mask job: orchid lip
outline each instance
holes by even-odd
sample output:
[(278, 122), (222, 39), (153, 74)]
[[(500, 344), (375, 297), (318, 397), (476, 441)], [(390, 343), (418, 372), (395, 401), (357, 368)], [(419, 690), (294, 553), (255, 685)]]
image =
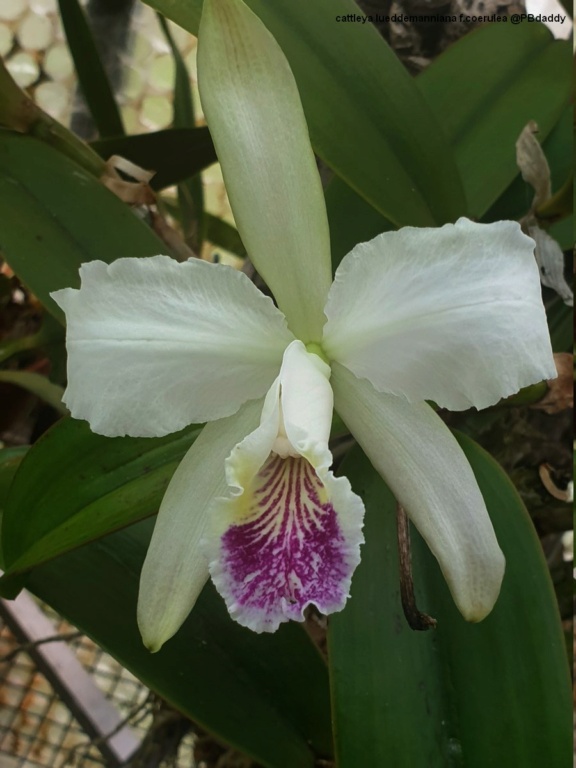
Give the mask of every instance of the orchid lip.
[(322, 612), (329, 613), (342, 608), (348, 595), (350, 568), (349, 545), (339, 523), (338, 514), (330, 500), (327, 490), (308, 461), (300, 456), (283, 458), (272, 452), (254, 481), (252, 492), (245, 498), (235, 498), (237, 522), (231, 525), (221, 538), (220, 560), (210, 567), (217, 587), (224, 594), (233, 617), (256, 631), (274, 631), (281, 622), (292, 619), (301, 621), (306, 607), (313, 602)]
[(213, 581), (226, 602), (233, 618), (257, 632), (272, 631), (289, 619), (302, 621), (306, 605), (313, 604), (322, 612), (329, 613), (342, 609), (347, 598), (352, 574), (359, 561), (363, 507), (361, 500), (352, 492), (347, 479), (334, 477), (329, 470), (332, 460), (328, 445), (333, 407), (332, 391), (329, 383), (330, 367), (300, 341), (294, 341), (286, 348), (280, 373), (266, 396), (259, 427), (235, 447), (227, 461), (227, 479), (231, 494), (216, 502), (212, 512), (213, 526), (205, 541), (205, 548)]

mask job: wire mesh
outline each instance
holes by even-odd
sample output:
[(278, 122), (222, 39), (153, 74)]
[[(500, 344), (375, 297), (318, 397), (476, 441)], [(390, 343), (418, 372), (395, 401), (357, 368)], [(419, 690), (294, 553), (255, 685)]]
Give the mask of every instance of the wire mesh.
[[(75, 765), (68, 759), (75, 756), (77, 747), (82, 746), (82, 768), (94, 768), (106, 765), (98, 749), (90, 745), (79, 724), (28, 655), (22, 651), (0, 665), (0, 751), (2, 768), (45, 768), (50, 765), (59, 768)], [(0, 628), (0, 659), (11, 655), (20, 645), (8, 627), (2, 624)]]
[[(0, 768), (98, 768), (109, 765), (99, 750), (99, 743), (90, 739), (67, 706), (25, 650), (17, 651), (22, 645), (0, 618)], [(153, 727), (154, 711), (149, 690), (129, 672), (84, 635), (65, 641), (105, 696), (114, 703), (122, 718), (129, 722), (144, 738)], [(174, 756), (151, 763), (159, 768), (194, 768), (193, 736), (190, 732), (179, 744)], [(55, 632), (68, 637), (73, 628), (48, 608), (42, 606), (55, 625)]]

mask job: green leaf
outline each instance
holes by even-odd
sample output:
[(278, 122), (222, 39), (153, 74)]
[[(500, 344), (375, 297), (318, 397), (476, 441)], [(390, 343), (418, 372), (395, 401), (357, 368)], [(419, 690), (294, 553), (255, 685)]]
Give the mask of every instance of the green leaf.
[(98, 176), (104, 171), (104, 164), (95, 152), (82, 140), (38, 107), (16, 83), (0, 57), (0, 127), (26, 133), (54, 147), (73, 160), (90, 173)]
[(572, 250), (574, 243), (574, 217), (573, 214), (555, 223), (549, 227), (548, 232), (559, 244), (563, 251), (568, 251)]
[(356, 193), (343, 181), (338, 177), (333, 177), (325, 190), (325, 197), (330, 230), (331, 244), (332, 267), (334, 272), (343, 258), (357, 243), (370, 240), (379, 234), (394, 228), (392, 224)]
[(85, 14), (78, 0), (58, 0), (61, 18), (67, 41), (74, 63), (81, 89), (99, 134), (104, 137), (124, 134), (122, 119)]
[[(246, 257), (246, 250), (237, 229), (226, 221), (205, 211), (206, 237), (214, 246), (218, 246), (242, 258)], [(169, 214), (178, 221), (180, 220), (180, 211), (178, 205), (169, 199), (165, 199), (161, 202)]]
[[(9, 448), (0, 449), (0, 512), (4, 509), (9, 489), (15, 474), (21, 462), (30, 447), (26, 445)], [(2, 562), (0, 559), (0, 567), (3, 567)]]
[(140, 524), (64, 556), (35, 570), (29, 586), (36, 595), (85, 632), (164, 699), (224, 741), (245, 752), (267, 768), (311, 768), (314, 764), (313, 750), (324, 757), (329, 754), (331, 744), (327, 674), (323, 661), (301, 628), (294, 624), (282, 626), (274, 635), (258, 635), (232, 622), (211, 585), (206, 587), (192, 613), (177, 635), (157, 654), (151, 655), (143, 647), (135, 621), (138, 579), (151, 531), (151, 520)]
[(438, 619), (436, 630), (415, 633), (407, 625), (400, 605), (394, 498), (362, 454), (356, 452), (345, 465), (354, 489), (364, 498), (367, 513), (362, 561), (353, 579), (351, 599), (345, 611), (330, 618), (329, 648), (337, 761), (339, 768), (356, 768), (360, 765), (392, 765), (397, 768), (482, 768), (508, 766), (563, 768), (571, 764), (572, 714), (569, 674), (556, 602), (543, 554), (529, 517), (512, 484), (495, 461), (468, 437), (457, 437), (470, 462), (488, 506), (507, 564), (501, 595), (492, 613), (480, 624), (466, 624), (455, 607), (436, 562), (414, 529), (412, 535), (412, 558), (418, 608)]
[(242, 241), (238, 232), (234, 227), (223, 220), (217, 217), (207, 213), (206, 216), (206, 236), (213, 244), (231, 252), (241, 257), (246, 257), (246, 251)]
[(166, 246), (128, 207), (91, 175), (59, 152), (39, 140), (6, 131), (0, 131), (0, 208), (2, 212), (2, 230), (0, 238), (0, 251), (15, 272), (57, 319), (64, 320), (63, 312), (48, 295), (58, 288), (79, 286), (78, 269), (83, 262), (99, 259), (109, 263), (120, 257), (153, 255), (166, 252)]
[(14, 356), (35, 349), (39, 346), (37, 339), (37, 334), (21, 337), (15, 339), (3, 340), (0, 343), (0, 364)]
[(482, 217), (518, 174), (514, 144), (528, 120), (535, 120), (539, 125), (541, 137), (546, 137), (561, 117), (570, 97), (571, 87), (571, 45), (566, 41), (556, 41), (542, 24), (526, 22), (520, 25), (490, 24), (474, 31), (449, 48), (426, 70), (417, 79), (418, 86), (444, 128), (455, 150), (456, 161), (464, 183), (471, 217)]
[[(2, 520), (3, 514), (6, 501), (10, 487), (17, 470), (29, 447), (25, 445), (11, 448), (5, 448), (0, 450), (0, 527)], [(6, 589), (2, 588), (0, 594), (2, 597), (13, 598), (18, 594), (24, 585), (27, 577), (19, 574), (13, 578), (13, 583), (6, 584)], [(5, 566), (3, 555), (2, 541), (0, 535), (0, 568), (4, 570)]]
[[(201, 176), (197, 175), (178, 185), (178, 197), (181, 214), (181, 221), (185, 240), (197, 254), (201, 248), (204, 237), (205, 224), (204, 217), (204, 198), (202, 181)], [(173, 114), (173, 126), (179, 128), (194, 128), (195, 119), (190, 77), (184, 60), (173, 38), (167, 20), (161, 15), (157, 15), (162, 30), (171, 51), (175, 67)]]
[[(466, 211), (462, 187), (449, 144), (410, 76), (372, 25), (339, 23), (335, 17), (358, 12), (354, 0), (276, 0), (272, 3), (265, 0), (247, 0), (247, 4), (258, 14), (284, 50), (297, 81), (315, 152), (370, 203), (398, 225), (431, 225), (453, 219)], [(197, 34), (202, 0), (145, 0), (149, 5), (192, 33)]]
[(92, 433), (86, 422), (65, 418), (43, 435), (26, 456), (12, 485), (4, 513), (2, 533), (5, 563), (10, 572), (25, 570), (114, 530), (156, 513), (168, 483), (178, 464), (199, 433), (201, 427), (194, 426), (164, 438), (108, 438)]
[(27, 371), (11, 370), (0, 370), (0, 382), (17, 385), (35, 395), (63, 415), (69, 412), (62, 402), (62, 396), (64, 391), (62, 387), (53, 383), (45, 376), (35, 373)]
[[(544, 138), (544, 149), (551, 166), (555, 188), (564, 181), (570, 169), (572, 110), (566, 107), (571, 80), (566, 43), (554, 42), (546, 29), (537, 24), (526, 24), (514, 26), (493, 24), (483, 27), (465, 36), (434, 61), (416, 80), (423, 95), (433, 108), (451, 140), (467, 191), (470, 205), (469, 215), (477, 215), (492, 206), (483, 220), (490, 222), (505, 218), (516, 219), (525, 214), (534, 196), (521, 178), (515, 160), (515, 141), (528, 119), (535, 119), (541, 126), (540, 136)], [(334, 178), (327, 187), (326, 196), (331, 233), (334, 268), (353, 245), (394, 227), (339, 178)], [(460, 99), (453, 83), (466, 93)]]
[(569, 150), (572, 148), (574, 126), (572, 105), (568, 103), (561, 117), (547, 137), (542, 139), (539, 133), (539, 139), (543, 145), (544, 153), (550, 167), (553, 193), (559, 189), (566, 179), (573, 171), (573, 165)]
[(203, 127), (200, 128), (174, 128), (151, 133), (95, 141), (90, 144), (104, 159), (116, 154), (120, 155), (146, 169), (157, 171), (151, 182), (152, 188), (159, 190), (181, 182), (198, 173), (205, 168), (217, 161), (216, 155), (208, 129)]
[(570, 352), (573, 350), (574, 340), (573, 328), (574, 318), (573, 308), (566, 305), (560, 297), (556, 296), (547, 305), (546, 310), (553, 351), (556, 352)]

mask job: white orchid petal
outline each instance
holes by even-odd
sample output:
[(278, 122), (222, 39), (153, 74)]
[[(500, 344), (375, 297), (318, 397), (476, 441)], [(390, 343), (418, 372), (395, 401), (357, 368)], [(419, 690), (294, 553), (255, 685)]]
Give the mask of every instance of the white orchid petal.
[(437, 229), (407, 227), (397, 232), (388, 232), (355, 247), (341, 262), (327, 302), (324, 351), (359, 377), (368, 379), (377, 390), (405, 397), (410, 401), (430, 399), (442, 406), (456, 411), (471, 407), (484, 408), (530, 384), (556, 376), (545, 313), (542, 304), (538, 272), (533, 255), (534, 244), (514, 221), (481, 225), (464, 219)]
[(198, 72), (201, 99), (220, 162), (236, 222), (249, 255), (258, 271), (269, 286), (296, 336), (307, 342), (320, 340), (324, 316), (322, 312), (331, 282), (329, 233), (323, 193), (296, 84), (288, 63), (278, 44), (257, 16), (240, 0), (205, 0), (199, 33)]
[(332, 411), (332, 394), (328, 382), (329, 368), (320, 358), (307, 352), (301, 342), (295, 341), (286, 350), (280, 375), (270, 390), (259, 427), (234, 449), (227, 463), (227, 479), (233, 497), (219, 500), (214, 507), (205, 543), (212, 578), (235, 620), (257, 632), (275, 631), (280, 623), (290, 620), (302, 621), (305, 607), (313, 602), (324, 614), (342, 610), (348, 596), (352, 574), (360, 559), (359, 549), (363, 539), (361, 531), (364, 508), (346, 478), (335, 478), (328, 468), (332, 459), (327, 445)]
[(68, 385), (64, 399), (74, 418), (87, 419), (93, 431), (103, 435), (161, 436), (179, 430), (189, 424), (222, 418), (235, 412), (244, 401), (263, 396), (278, 373), (284, 348), (293, 338), (280, 311), (241, 273), (227, 266), (211, 264), (195, 259), (180, 264), (166, 256), (120, 259), (109, 265), (94, 260), (81, 266), (81, 289), (64, 289), (51, 295), (67, 314)]
[(438, 561), (460, 612), (468, 621), (480, 621), (490, 612), (499, 594), (505, 563), (481, 494), (470, 466), (455, 439), (443, 422), (426, 403), (411, 405), (401, 398), (376, 392), (368, 381), (358, 379), (342, 366), (334, 363), (332, 379), (336, 409), (361, 446), (375, 468), (382, 476), (426, 541)]
[(141, 575), (138, 603), (138, 623), (145, 645), (152, 651), (156, 651), (177, 631), (188, 615), (209, 576), (207, 563), (201, 550), (200, 541), (204, 533), (209, 509), (215, 498), (226, 491), (225, 461), (233, 446), (257, 425), (262, 406), (262, 400), (245, 404), (235, 415), (207, 425), (179, 465), (163, 498)]

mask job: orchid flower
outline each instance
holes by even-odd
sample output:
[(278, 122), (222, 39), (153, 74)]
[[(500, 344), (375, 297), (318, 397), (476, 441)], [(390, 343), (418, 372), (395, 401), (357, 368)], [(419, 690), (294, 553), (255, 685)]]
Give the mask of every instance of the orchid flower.
[(269, 287), (277, 304), (260, 292), (245, 275), (229, 267), (196, 260), (178, 263), (166, 256), (87, 263), (81, 267), (81, 288), (59, 290), (54, 297), (67, 314), (69, 375), (65, 401), (74, 417), (88, 420), (93, 430), (103, 435), (163, 436), (196, 422), (208, 422), (174, 474), (162, 502), (141, 577), (138, 618), (145, 645), (155, 651), (178, 630), (210, 575), (236, 621), (257, 631), (272, 631), (289, 618), (301, 621), (309, 603), (328, 614), (344, 607), (362, 544), (363, 504), (345, 477), (334, 477), (328, 440), (334, 407), (430, 546), (464, 618), (477, 622), (488, 614), (497, 599), (505, 565), (478, 485), (457, 441), (425, 399), (450, 409), (484, 408), (524, 386), (555, 375), (532, 241), (514, 222), (479, 224), (463, 219), (436, 229), (407, 227), (358, 245), (342, 260), (332, 283), (328, 226), (323, 194), (295, 81), (281, 49), (259, 19), (239, 0), (205, 0), (199, 36), (198, 68), (202, 102), (218, 154), (238, 229), (255, 267)]

